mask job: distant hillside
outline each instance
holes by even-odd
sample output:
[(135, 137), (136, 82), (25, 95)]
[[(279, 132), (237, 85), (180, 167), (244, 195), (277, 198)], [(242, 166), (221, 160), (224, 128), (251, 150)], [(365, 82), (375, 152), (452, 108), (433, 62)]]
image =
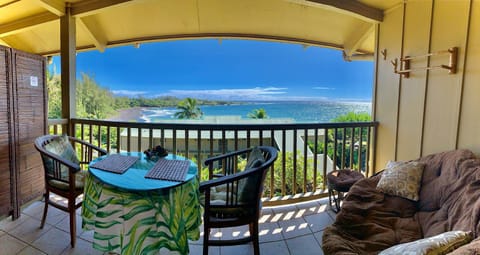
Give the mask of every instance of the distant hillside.
[[(118, 110), (135, 107), (176, 107), (182, 99), (170, 96), (166, 96), (153, 98), (139, 97), (133, 98), (121, 96), (116, 96), (107, 88), (102, 87), (89, 75), (82, 73), (81, 79), (77, 80), (76, 89), (76, 114), (78, 118), (99, 119), (104, 119), (114, 115), (118, 114)], [(61, 118), (61, 86), (60, 75), (52, 75), (47, 73), (47, 78), (48, 96), (49, 100), (48, 105), (49, 109), (48, 114), (48, 118)], [(220, 105), (241, 104), (241, 102), (220, 101), (212, 100), (205, 100), (197, 99), (198, 105)]]
[[(133, 107), (173, 107), (177, 106), (182, 99), (175, 97), (169, 96), (165, 96), (153, 98), (149, 98), (141, 97), (132, 98), (121, 96), (114, 96), (117, 106), (125, 106), (122, 108)], [(224, 105), (239, 104), (239, 102), (224, 101), (212, 100), (208, 100), (196, 99), (199, 106), (200, 105)]]

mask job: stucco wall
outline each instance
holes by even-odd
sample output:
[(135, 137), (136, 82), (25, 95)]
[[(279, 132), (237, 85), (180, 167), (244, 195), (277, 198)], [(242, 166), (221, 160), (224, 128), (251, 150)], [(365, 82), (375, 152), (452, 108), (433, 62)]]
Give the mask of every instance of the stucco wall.
[[(468, 148), (480, 155), (480, 0), (409, 0), (408, 2), (386, 12), (384, 21), (378, 27), (378, 44), (376, 58), (376, 79), (374, 91), (374, 118), (381, 123), (378, 129), (375, 169), (380, 171), (388, 160), (407, 160), (437, 152), (459, 148)], [(402, 56), (418, 56), (433, 52), (446, 50), (451, 47), (459, 47), (457, 74), (450, 74), (444, 69), (411, 71), (409, 79), (395, 73), (391, 61)], [(448, 65), (449, 55), (438, 55), (427, 58), (412, 59), (411, 68), (419, 68), (428, 66)], [(386, 58), (380, 53), (386, 49)]]

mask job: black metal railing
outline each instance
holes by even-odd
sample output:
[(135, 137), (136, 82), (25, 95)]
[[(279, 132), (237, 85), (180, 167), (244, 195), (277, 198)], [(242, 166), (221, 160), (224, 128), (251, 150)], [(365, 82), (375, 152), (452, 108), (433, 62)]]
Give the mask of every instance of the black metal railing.
[(49, 120), (49, 127), (50, 133), (60, 134), (67, 130), (69, 124), (77, 138), (87, 141), (111, 152), (132, 151), (142, 151), (157, 145), (164, 147), (171, 153), (180, 154), (196, 162), (198, 166), (201, 179), (206, 177), (207, 171), (203, 165), (205, 159), (212, 156), (257, 145), (268, 145), (276, 147), (280, 152), (276, 162), (268, 174), (264, 189), (265, 203), (272, 205), (289, 203), (295, 201), (301, 201), (326, 196), (326, 175), (329, 171), (346, 168), (354, 169), (363, 173), (367, 176), (373, 174), (370, 162), (374, 162), (375, 151), (373, 146), (377, 122), (335, 123), (281, 124), (208, 124), (152, 123), (120, 122), (98, 120), (76, 119), (71, 119), (70, 123), (65, 120)]

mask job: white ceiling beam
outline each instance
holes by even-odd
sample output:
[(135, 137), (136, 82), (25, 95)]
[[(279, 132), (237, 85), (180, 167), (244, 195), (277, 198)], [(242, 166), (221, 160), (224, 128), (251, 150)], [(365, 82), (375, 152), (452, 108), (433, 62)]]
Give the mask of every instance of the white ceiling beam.
[(348, 37), (344, 43), (344, 51), (346, 56), (352, 56), (359, 48), (364, 41), (373, 33), (375, 28), (375, 24), (372, 24), (366, 23), (361, 26), (356, 28), (352, 34)]
[(95, 21), (91, 18), (85, 17), (81, 18), (78, 18), (77, 21), (78, 24), (88, 35), (97, 49), (101, 52), (104, 52), (105, 48), (107, 44), (107, 41), (104, 35), (104, 32), (97, 26)]
[(8, 23), (4, 24), (0, 24), (0, 37), (3, 37), (17, 33), (38, 25), (52, 21), (57, 20), (58, 16), (50, 12), (46, 12), (31, 16), (21, 19)]
[(50, 12), (58, 16), (62, 16), (65, 15), (65, 7), (66, 5), (64, 1), (60, 0), (34, 0), (37, 4), (45, 9)]
[(80, 17), (89, 16), (104, 10), (108, 8), (117, 7), (124, 4), (133, 2), (133, 0), (87, 0), (85, 1), (77, 2), (71, 4), (71, 10), (72, 16)]
[[(2, 37), (18, 33), (37, 25), (52, 21), (57, 20), (59, 16), (63, 16), (65, 13), (65, 3), (61, 0), (34, 0), (40, 5), (47, 9), (48, 11), (4, 24), (0, 24), (0, 37)], [(130, 2), (133, 0), (87, 0), (71, 4), (71, 10), (72, 16), (84, 17), (85, 16), (91, 15), (109, 8)]]
[(366, 5), (362, 3), (357, 0), (286, 0), (292, 2), (303, 5), (328, 9), (334, 11), (345, 14), (352, 15), (360, 19), (370, 22), (378, 23), (383, 21), (384, 14), (383, 10), (379, 9)]

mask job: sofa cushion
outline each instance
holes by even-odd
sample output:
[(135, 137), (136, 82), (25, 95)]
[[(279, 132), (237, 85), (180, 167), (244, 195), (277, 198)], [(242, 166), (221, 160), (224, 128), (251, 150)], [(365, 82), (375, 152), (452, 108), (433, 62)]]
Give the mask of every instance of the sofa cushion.
[(406, 163), (395, 164), (393, 167), (385, 169), (385, 170), (377, 186), (378, 189), (387, 194), (391, 195), (398, 196), (409, 199), (415, 201), (419, 201), (419, 193), (421, 182), (424, 166), (425, 165), (417, 162), (404, 162)]
[(406, 243), (433, 236), (449, 231), (460, 230), (473, 232), (475, 237), (480, 236), (480, 160), (470, 150), (456, 150), (425, 156), (415, 161), (425, 164), (423, 172), (421, 188), (419, 193), (420, 199), (415, 201), (385, 194), (376, 188), (378, 183), (384, 172), (359, 181), (353, 185), (343, 202), (342, 209), (336, 217), (335, 222), (323, 231), (322, 248), (325, 254), (369, 254), (376, 255), (381, 251), (401, 243)]
[(420, 191), (420, 198), (417, 204), (417, 213), (415, 216), (419, 223), (424, 237), (428, 237), (452, 230), (457, 230), (472, 231), (478, 236), (480, 228), (480, 159), (474, 155), (471, 151), (465, 150), (447, 151), (426, 156), (417, 161), (425, 164), (424, 172), (422, 180), (422, 187)]
[(442, 255), (454, 250), (459, 247), (470, 242), (473, 238), (472, 232), (458, 231), (450, 231), (432, 237), (426, 238), (411, 242), (399, 244), (389, 248), (379, 253), (379, 255), (395, 255), (399, 254), (410, 255)]

